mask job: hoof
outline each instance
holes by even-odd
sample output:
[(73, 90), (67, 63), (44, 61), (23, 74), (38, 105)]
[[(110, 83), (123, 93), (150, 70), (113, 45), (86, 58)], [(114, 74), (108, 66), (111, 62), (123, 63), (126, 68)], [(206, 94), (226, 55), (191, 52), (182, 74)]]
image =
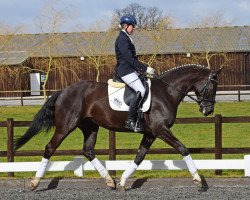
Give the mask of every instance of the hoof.
[(117, 189), (123, 192), (127, 191), (126, 190), (126, 187), (125, 186), (121, 186), (121, 184), (119, 182), (116, 187)]
[(203, 177), (205, 176), (202, 176), (197, 179), (194, 178), (193, 180), (195, 185), (198, 187), (199, 187), (199, 191), (200, 191), (204, 192), (208, 190), (208, 188), (209, 188), (205, 178)]
[(200, 191), (205, 192), (209, 189), (209, 187), (207, 183), (205, 178), (203, 177), (205, 176), (201, 176), (201, 182), (202, 188), (201, 186)]
[(193, 175), (193, 181), (195, 185), (201, 188), (202, 187), (202, 183), (201, 178), (197, 172)]
[(35, 177), (31, 180), (30, 185), (30, 189), (31, 191), (35, 190), (38, 186), (41, 180), (41, 178)]
[(194, 184), (198, 187), (202, 187), (202, 183), (201, 180), (199, 180), (193, 179)]
[(114, 179), (109, 179), (111, 180), (106, 180), (106, 185), (113, 190), (117, 189), (116, 188), (116, 183)]

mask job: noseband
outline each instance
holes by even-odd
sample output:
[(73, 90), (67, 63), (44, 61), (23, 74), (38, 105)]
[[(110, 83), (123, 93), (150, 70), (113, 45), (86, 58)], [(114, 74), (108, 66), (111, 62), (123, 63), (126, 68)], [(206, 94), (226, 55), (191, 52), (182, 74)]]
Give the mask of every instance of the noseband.
[[(203, 94), (200, 100), (197, 100), (197, 102), (198, 104), (203, 106), (204, 107), (209, 107), (214, 105), (215, 103), (215, 101), (214, 100), (210, 100), (204, 97), (207, 95), (208, 89), (210, 83), (214, 83), (218, 84), (217, 80), (216, 80), (212, 78), (212, 74), (210, 73), (208, 80), (202, 89), (200, 93), (200, 94), (203, 93)], [(204, 101), (209, 102), (210, 104), (205, 106), (202, 102)]]
[[(196, 99), (190, 95), (184, 92), (177, 88), (155, 75), (154, 77), (161, 81), (162, 82), (166, 84), (174, 89), (185, 96), (189, 97), (191, 99), (197, 103), (199, 105), (205, 107), (209, 107), (214, 105), (215, 103), (215, 101), (214, 100), (210, 100), (205, 97), (208, 91), (208, 87), (210, 83), (218, 83), (217, 80), (216, 80), (212, 78), (212, 74), (210, 73), (208, 80), (202, 89), (200, 93), (200, 94), (203, 93), (203, 95), (202, 95), (200, 100), (198, 99)], [(212, 104), (207, 105), (203, 105), (205, 104), (201, 103), (205, 101), (210, 103)], [(204, 90), (204, 94), (203, 92)]]

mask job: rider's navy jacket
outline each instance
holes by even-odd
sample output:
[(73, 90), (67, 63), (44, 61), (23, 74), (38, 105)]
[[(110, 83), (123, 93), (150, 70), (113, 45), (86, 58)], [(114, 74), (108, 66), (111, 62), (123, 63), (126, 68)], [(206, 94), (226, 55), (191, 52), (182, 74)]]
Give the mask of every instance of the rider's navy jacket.
[(134, 72), (143, 73), (147, 70), (147, 65), (146, 65), (142, 63), (137, 59), (135, 47), (133, 43), (131, 41), (129, 37), (125, 32), (121, 31), (120, 32), (115, 43), (115, 50), (117, 62), (116, 69), (116, 75), (120, 77), (127, 75)]

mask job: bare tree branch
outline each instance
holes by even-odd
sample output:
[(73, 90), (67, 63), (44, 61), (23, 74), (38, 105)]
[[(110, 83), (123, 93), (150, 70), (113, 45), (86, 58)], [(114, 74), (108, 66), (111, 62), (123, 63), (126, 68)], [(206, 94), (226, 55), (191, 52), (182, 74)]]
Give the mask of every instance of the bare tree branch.
[(172, 21), (170, 16), (165, 16), (163, 15), (163, 11), (156, 7), (149, 7), (147, 8), (140, 5), (136, 3), (132, 3), (125, 8), (123, 9), (117, 9), (114, 11), (111, 23), (111, 27), (115, 30), (118, 26), (119, 22), (119, 18), (124, 15), (129, 14), (133, 15), (136, 19), (138, 28), (143, 29), (159, 29), (160, 27), (169, 28), (172, 26), (173, 21)]

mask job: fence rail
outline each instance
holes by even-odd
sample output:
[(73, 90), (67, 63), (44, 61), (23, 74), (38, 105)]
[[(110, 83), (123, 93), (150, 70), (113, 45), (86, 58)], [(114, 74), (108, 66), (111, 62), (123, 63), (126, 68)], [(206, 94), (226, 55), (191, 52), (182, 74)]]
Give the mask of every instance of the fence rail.
[[(250, 177), (250, 155), (245, 155), (243, 159), (219, 160), (194, 160), (195, 166), (196, 164), (197, 169), (215, 170), (216, 169), (233, 169), (244, 170), (244, 175)], [(63, 161), (49, 162), (48, 167), (47, 165), (46, 171), (74, 171), (74, 175), (81, 177), (84, 175), (84, 171), (95, 170), (93, 166), (89, 161), (85, 162), (81, 157), (75, 157), (73, 161)], [(188, 169), (185, 161), (179, 160), (144, 160), (139, 166), (137, 170), (179, 170)], [(40, 165), (40, 162), (10, 162), (6, 163), (0, 163), (0, 172), (36, 172)], [(116, 161), (101, 161), (104, 166), (107, 170), (126, 170), (133, 161), (131, 160), (118, 160)]]
[[(215, 155), (215, 159), (222, 159), (222, 154), (250, 154), (250, 148), (247, 147), (243, 148), (222, 148), (222, 123), (250, 123), (250, 116), (232, 117), (222, 117), (222, 115), (215, 115), (215, 117), (199, 118), (198, 117), (192, 118), (176, 118), (176, 124), (189, 124), (206, 123), (210, 123), (214, 124), (215, 128), (215, 133), (214, 131), (215, 139), (215, 148), (189, 148), (190, 153), (203, 154), (208, 153), (212, 153)], [(13, 139), (14, 137), (14, 127), (28, 127), (31, 123), (31, 121), (14, 121), (13, 118), (8, 118), (7, 121), (0, 122), (0, 127), (7, 127), (7, 151), (0, 151), (0, 157), (7, 157), (7, 162), (14, 162), (14, 156), (40, 156), (43, 154), (43, 150), (21, 151), (14, 151)], [(116, 137), (115, 132), (109, 130), (109, 149), (97, 149), (96, 152), (97, 155), (109, 155), (109, 160), (116, 160), (116, 155), (121, 155), (136, 154), (138, 149), (116, 149)], [(172, 148), (153, 148), (149, 150), (148, 154), (179, 154)], [(81, 155), (83, 151), (79, 150), (57, 150), (54, 155)], [(222, 173), (221, 170), (216, 170), (216, 174), (220, 175)], [(13, 176), (12, 171), (7, 175)]]

